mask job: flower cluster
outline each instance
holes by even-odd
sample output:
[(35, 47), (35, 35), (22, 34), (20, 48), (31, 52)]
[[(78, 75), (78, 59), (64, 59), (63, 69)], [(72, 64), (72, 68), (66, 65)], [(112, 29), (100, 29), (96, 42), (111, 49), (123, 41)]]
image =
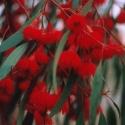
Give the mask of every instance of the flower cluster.
[[(74, 0), (66, 0), (64, 4), (63, 1), (59, 4), (53, 0), (42, 0), (43, 4), (39, 11), (39, 15), (30, 19), (29, 15), (34, 14), (33, 10), (37, 11), (36, 1), (33, 0), (33, 6), (25, 9), (26, 0), (13, 0), (7, 1), (3, 0), (2, 4), (6, 5), (5, 6), (5, 12), (0, 15), (4, 15), (3, 18), (4, 20), (5, 16), (9, 27), (6, 27), (6, 22), (1, 26), (0, 35), (3, 39), (7, 38), (11, 36), (10, 39), (15, 38), (11, 43), (9, 42), (2, 43), (3, 49), (10, 48), (7, 50), (0, 54), (1, 61), (0, 62), (0, 66), (3, 68), (0, 68), (0, 116), (5, 115), (5, 119), (1, 122), (1, 116), (0, 118), (1, 125), (9, 124), (4, 121), (9, 121), (12, 113), (13, 115), (14, 108), (18, 103), (19, 108), (22, 108), (20, 103), (26, 104), (26, 107), (22, 109), (26, 110), (26, 115), (24, 119), (22, 119), (23, 124), (30, 119), (32, 123), (34, 120), (37, 125), (54, 125), (54, 119), (49, 117), (50, 112), (53, 112), (53, 108), (58, 104), (60, 104), (60, 109), (56, 112), (66, 114), (70, 120), (74, 120), (76, 122), (79, 118), (78, 114), (77, 109), (79, 109), (79, 103), (81, 103), (80, 106), (85, 122), (89, 121), (90, 109), (91, 104), (90, 99), (91, 93), (93, 88), (92, 79), (95, 75), (98, 65), (100, 61), (105, 62), (105, 60), (111, 59), (115, 56), (122, 58), (124, 51), (124, 47), (121, 42), (112, 31), (117, 23), (125, 23), (125, 12), (123, 8), (121, 8), (120, 14), (115, 18), (108, 12), (105, 17), (101, 17), (99, 13), (97, 8), (107, 2), (107, 0), (93, 0), (92, 6), (88, 9), (84, 10), (83, 8), (92, 0), (82, 0), (76, 4), (78, 4), (76, 8), (74, 8)], [(19, 17), (17, 16), (22, 16), (24, 13), (30, 21), (28, 23), (33, 22), (24, 28), (24, 26), (18, 31), (17, 30), (21, 27), (21, 20), (19, 23)], [(27, 48), (25, 52), (21, 51), (22, 49), (17, 53), (15, 53), (18, 46), (21, 47), (20, 44), (26, 45)], [(98, 114), (103, 111), (98, 103), (95, 113)], [(63, 26), (62, 30), (59, 31), (57, 27), (59, 22), (61, 22)], [(8, 15), (9, 5), (10, 5), (12, 16)], [(57, 89), (53, 84), (53, 80), (57, 81)], [(18, 4), (21, 5), (16, 9), (12, 9)], [(58, 50), (62, 50), (58, 58)], [(17, 31), (17, 36), (12, 34), (16, 31)], [(16, 39), (19, 37), (23, 39), (22, 41)], [(68, 35), (64, 34), (69, 30), (69, 34)], [(19, 59), (17, 56), (22, 54), (22, 55)], [(62, 98), (65, 94), (66, 98)], [(57, 69), (56, 72), (52, 69)], [(70, 90), (70, 93), (65, 91)], [(4, 58), (5, 60), (5, 67), (4, 65)], [(77, 79), (76, 80), (72, 82), (73, 79)], [(83, 13), (87, 13), (84, 16)], [(13, 47), (11, 49), (9, 45)], [(66, 44), (63, 46), (64, 42)], [(12, 57), (12, 60), (9, 58)], [(23, 100), (20, 98), (23, 97)], [(5, 68), (5, 72), (3, 69)], [(104, 95), (106, 95), (109, 91)], [(12, 61), (14, 64), (13, 66)]]

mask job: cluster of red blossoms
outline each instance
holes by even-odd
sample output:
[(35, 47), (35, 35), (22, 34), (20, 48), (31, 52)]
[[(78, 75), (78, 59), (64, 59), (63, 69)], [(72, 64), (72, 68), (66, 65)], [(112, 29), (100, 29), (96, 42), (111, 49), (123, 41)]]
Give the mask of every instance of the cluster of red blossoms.
[[(27, 91), (36, 77), (35, 85), (32, 89), (31, 93), (27, 98), (27, 102), (25, 110), (32, 115), (37, 125), (53, 125), (54, 123), (53, 119), (49, 119), (49, 114), (59, 100), (65, 86), (65, 80), (67, 81), (71, 70), (82, 82), (83, 86), (76, 81), (75, 85), (69, 97), (65, 102), (59, 111), (63, 113), (68, 114), (71, 119), (77, 121), (77, 113), (75, 105), (78, 101), (78, 90), (82, 91), (82, 109), (84, 116), (85, 121), (89, 120), (91, 88), (90, 77), (94, 77), (98, 63), (102, 60), (104, 61), (111, 58), (115, 55), (121, 57), (124, 52), (124, 48), (112, 34), (109, 30), (113, 28), (115, 24), (112, 19), (107, 17), (103, 18), (100, 15), (95, 21), (94, 15), (97, 10), (95, 8), (100, 5), (106, 2), (106, 0), (94, 0), (92, 6), (96, 11), (90, 10), (86, 16), (82, 15), (80, 8), (84, 7), (89, 0), (82, 0), (75, 12), (72, 8), (72, 4), (73, 0), (69, 0), (64, 4), (58, 5), (60, 11), (56, 15), (57, 19), (61, 18), (65, 23), (65, 27), (64, 31), (59, 31), (54, 28), (54, 26), (49, 19), (48, 13), (42, 12), (42, 16), (45, 16), (48, 22), (47, 26), (48, 27), (44, 28), (42, 19), (42, 29), (39, 25), (41, 24), (39, 16), (31, 24), (23, 29), (22, 34), (24, 38), (23, 42), (35, 43), (35, 46), (31, 52), (22, 56), (17, 63), (12, 69), (10, 73), (5, 78), (0, 81), (0, 103), (7, 105), (12, 102), (15, 92), (20, 91), (21, 95)], [(56, 92), (57, 93), (53, 92), (52, 82), (51, 80), (48, 82), (52, 74), (51, 73), (52, 64), (54, 59), (55, 48), (57, 48), (60, 41), (64, 33), (67, 29), (71, 31), (66, 41), (66, 44), (60, 56), (58, 61), (57, 72), (57, 76), (59, 79), (59, 85)], [(121, 12), (117, 19), (118, 23), (125, 22), (122, 17), (125, 12), (121, 11)], [(16, 47), (9, 49), (3, 54), (7, 55), (13, 51)], [(51, 6), (50, 1), (46, 0), (44, 4), (46, 5), (48, 1), (48, 6)], [(97, 109), (97, 114), (101, 112), (99, 105)], [(19, 2), (24, 6), (24, 0)], [(52, 0), (53, 4), (57, 6), (57, 4)], [(12, 2), (16, 3), (16, 0), (12, 0)], [(0, 104), (0, 111), (2, 109)], [(110, 17), (110, 15), (107, 16)]]

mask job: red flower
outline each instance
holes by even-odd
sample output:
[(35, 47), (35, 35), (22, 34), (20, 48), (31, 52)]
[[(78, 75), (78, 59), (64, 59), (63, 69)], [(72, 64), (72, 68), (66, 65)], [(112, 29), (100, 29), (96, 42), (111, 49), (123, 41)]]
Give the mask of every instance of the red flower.
[(60, 40), (62, 36), (62, 32), (60, 31), (54, 30), (54, 29), (48, 32), (49, 39), (49, 43), (51, 43), (51, 44), (56, 42), (60, 42), (58, 41)]
[(111, 58), (115, 55), (119, 55), (118, 56), (122, 55), (124, 51), (123, 50), (122, 46), (120, 46), (120, 45), (113, 42), (109, 42), (109, 43), (104, 46), (105, 47), (93, 49), (92, 53), (91, 51), (91, 56), (93, 59), (94, 60), (99, 61), (101, 58), (105, 60), (106, 59)]
[(117, 20), (118, 23), (125, 23), (125, 11), (123, 10), (121, 10), (121, 11), (116, 20)]
[(108, 29), (113, 29), (115, 25), (115, 24), (109, 15), (106, 19), (105, 17), (104, 20), (105, 24)]
[[(57, 102), (60, 96), (55, 94), (50, 94), (46, 92), (36, 91), (34, 92), (30, 95), (29, 103), (27, 105), (27, 109), (31, 112), (38, 111), (42, 113), (46, 111), (46, 110), (49, 111), (47, 110), (52, 110), (53, 108)], [(62, 113), (67, 113), (68, 111), (68, 106), (67, 102), (65, 103), (64, 104), (61, 109)]]
[(17, 73), (18, 77), (30, 79), (30, 80), (35, 77), (39, 70), (39, 66), (33, 61), (29, 59), (20, 59), (20, 60), (17, 64), (18, 75)]
[(48, 57), (45, 53), (41, 52), (37, 52), (39, 51), (35, 52), (35, 59), (38, 64), (47, 64), (49, 60), (49, 55)]
[[(95, 21), (93, 27), (92, 25), (92, 30), (98, 34), (101, 38), (101, 40), (99, 41), (103, 42), (105, 36), (105, 32), (103, 28), (103, 24), (104, 26), (102, 19), (99, 19)], [(96, 36), (95, 37), (96, 39)]]
[(96, 32), (92, 31), (94, 32), (86, 33), (88, 34), (85, 33), (81, 34), (81, 40), (77, 42), (80, 42), (78, 43), (77, 43), (81, 49), (82, 48), (88, 49), (96, 47), (100, 47), (102, 42), (102, 36), (101, 36)]
[(74, 42), (77, 41), (77, 36), (78, 36), (80, 35), (72, 34), (71, 34), (68, 39), (66, 45), (69, 46), (71, 46), (76, 43)]
[(41, 92), (47, 92), (47, 89), (45, 81), (41, 81), (43, 82), (38, 82), (35, 88), (34, 89), (34, 93), (36, 90), (36, 92), (40, 91)]
[(27, 40), (31, 40), (32, 39), (37, 40), (35, 39), (39, 36), (37, 35), (40, 34), (40, 30), (34, 26), (27, 26), (23, 31), (22, 33)]
[(89, 50), (90, 48), (101, 47), (102, 45), (102, 44), (104, 37), (104, 30), (103, 32), (102, 28), (94, 27), (92, 28), (96, 31), (94, 31), (88, 26), (86, 26), (84, 31), (79, 34), (72, 34), (70, 35), (68, 40), (67, 42), (67, 46), (70, 46), (74, 44), (77, 46), (80, 46), (78, 47), (83, 48)]
[(65, 51), (61, 53), (58, 64), (60, 65), (58, 66), (60, 66), (64, 69), (66, 70), (67, 69), (73, 68), (75, 70), (79, 68), (81, 64), (81, 59), (80, 58), (75, 52), (71, 51)]
[(7, 103), (10, 101), (12, 93), (13, 95), (14, 93), (14, 85), (11, 79), (9, 78), (5, 78), (1, 80), (0, 83), (0, 101)]
[(19, 89), (23, 91), (26, 91), (28, 88), (30, 84), (30, 81), (29, 80), (25, 80), (19, 83)]
[(76, 34), (78, 34), (83, 31), (84, 27), (85, 27), (86, 23), (85, 17), (83, 15), (75, 14), (71, 16), (70, 17), (67, 21), (66, 23), (67, 27), (71, 30)]
[(115, 43), (113, 39), (110, 37), (108, 39), (108, 44), (107, 44), (110, 49), (112, 49), (113, 56), (114, 55), (118, 55), (119, 56), (123, 54), (124, 52), (123, 47), (120, 45)]
[(60, 31), (54, 30), (54, 29), (50, 31), (45, 31), (47, 30), (41, 29), (41, 30), (37, 28), (34, 26), (29, 26), (25, 28), (22, 33), (26, 39), (31, 40), (37, 40), (35, 41), (42, 45), (52, 44), (59, 41), (62, 36), (62, 32)]
[[(46, 83), (44, 81), (42, 82), (37, 84), (37, 85), (34, 89), (30, 96), (29, 102), (28, 102), (27, 106), (27, 110), (32, 113), (32, 112), (37, 111), (41, 112), (42, 113), (52, 110), (55, 105), (59, 99), (60, 97), (60, 95), (52, 94), (47, 93)], [(68, 105), (67, 100), (63, 105), (61, 109), (59, 110), (63, 112), (61, 113), (67, 113), (68, 111)]]
[(94, 76), (96, 69), (96, 65), (92, 63), (89, 56), (86, 56), (84, 59), (84, 61), (79, 69), (77, 70), (77, 74), (82, 77), (87, 76), (92, 76), (90, 75)]

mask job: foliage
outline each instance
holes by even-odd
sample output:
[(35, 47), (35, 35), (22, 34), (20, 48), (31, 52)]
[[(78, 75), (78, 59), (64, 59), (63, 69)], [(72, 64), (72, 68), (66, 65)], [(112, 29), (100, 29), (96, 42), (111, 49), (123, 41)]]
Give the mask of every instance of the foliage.
[[(125, 74), (124, 53), (125, 49), (121, 38), (117, 37), (120, 33), (116, 32), (116, 25), (123, 25), (125, 22), (125, 11), (123, 7), (121, 7), (119, 2), (102, 0), (37, 0), (2, 0), (0, 3), (1, 14), (0, 25), (0, 43), (1, 41), (0, 50), (0, 125), (59, 125), (70, 125), (70, 121), (77, 125), (99, 125), (120, 124), (125, 125), (125, 112), (124, 114), (125, 106), (124, 102), (125, 88), (125, 80), (124, 76)], [(120, 12), (116, 18), (111, 12), (114, 4), (115, 4), (120, 8)], [(116, 102), (115, 98), (120, 95), (120, 103)], [(104, 6), (105, 10), (102, 15), (100, 8), (103, 8)], [(62, 116), (65, 116), (63, 123), (60, 123)], [(113, 78), (108, 78), (111, 71)], [(104, 106), (103, 102), (107, 102)]]

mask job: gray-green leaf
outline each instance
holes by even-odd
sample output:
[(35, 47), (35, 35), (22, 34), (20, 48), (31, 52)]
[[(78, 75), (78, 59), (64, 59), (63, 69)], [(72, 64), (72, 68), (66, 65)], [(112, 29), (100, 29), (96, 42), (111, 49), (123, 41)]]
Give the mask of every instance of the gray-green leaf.
[(12, 67), (14, 67), (16, 63), (17, 63), (20, 58), (24, 53), (28, 46), (28, 43), (25, 43), (21, 45), (14, 50), (6, 59), (3, 63), (1, 67), (0, 68), (0, 80), (6, 77), (7, 74), (11, 71)]
[(90, 99), (90, 122), (89, 120), (90, 124), (91, 125), (95, 125), (96, 117), (96, 113), (97, 107), (99, 103), (101, 94), (102, 87), (102, 83), (101, 68), (101, 64), (103, 63), (100, 62), (96, 71), (96, 73), (94, 77), (94, 79), (92, 85), (92, 91)]

